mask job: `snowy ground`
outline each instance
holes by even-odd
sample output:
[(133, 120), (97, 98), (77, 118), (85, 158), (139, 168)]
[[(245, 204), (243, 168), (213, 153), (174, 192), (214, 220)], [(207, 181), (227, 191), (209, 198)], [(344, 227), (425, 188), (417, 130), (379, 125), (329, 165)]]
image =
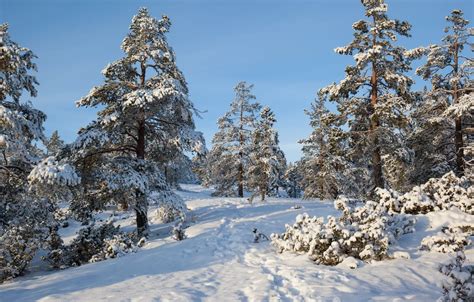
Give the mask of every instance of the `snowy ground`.
[[(438, 231), (442, 226), (460, 218), (474, 225), (474, 217), (453, 212), (441, 212), (428, 214), (418, 220), (416, 233), (403, 236), (395, 249), (409, 253), (411, 259), (399, 259), (368, 264), (354, 270), (342, 265), (332, 267), (315, 265), (303, 255), (277, 254), (268, 242), (253, 243), (253, 227), (268, 236), (273, 232), (283, 232), (285, 223), (293, 223), (296, 215), (305, 212), (311, 215), (336, 215), (332, 203), (295, 200), (302, 209), (293, 209), (295, 199), (270, 199), (264, 203), (257, 202), (250, 206), (244, 199), (210, 197), (210, 192), (198, 186), (186, 185), (180, 194), (186, 201), (191, 211), (188, 217), (190, 227), (186, 229), (188, 239), (178, 242), (169, 237), (170, 225), (152, 224), (152, 237), (145, 247), (134, 253), (118, 258), (59, 271), (37, 271), (0, 285), (0, 301), (201, 301), (423, 301), (435, 301), (441, 294), (439, 280), (444, 277), (437, 269), (440, 262), (444, 262), (449, 256), (443, 254), (423, 252), (418, 250), (422, 238)], [(133, 224), (133, 215), (123, 215), (122, 226)], [(74, 236), (74, 225), (63, 230), (65, 235)], [(471, 263), (474, 259), (474, 251), (471, 247), (466, 254)]]

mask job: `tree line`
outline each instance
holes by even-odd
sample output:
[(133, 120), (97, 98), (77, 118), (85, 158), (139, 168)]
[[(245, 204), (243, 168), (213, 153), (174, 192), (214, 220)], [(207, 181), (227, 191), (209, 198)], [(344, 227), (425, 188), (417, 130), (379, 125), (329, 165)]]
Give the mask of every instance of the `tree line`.
[[(337, 54), (353, 56), (355, 63), (345, 68), (345, 79), (320, 89), (310, 110), (306, 110), (313, 131), (309, 137), (301, 140), (303, 156), (298, 162), (290, 166), (282, 182), (272, 180), (286, 173), (279, 172), (267, 179), (265, 192), (270, 192), (273, 182), (286, 186), (291, 196), (298, 196), (297, 191), (302, 190), (305, 198), (335, 198), (342, 194), (356, 197), (372, 195), (376, 188), (390, 188), (405, 191), (434, 177), (439, 177), (453, 170), (459, 176), (472, 173), (474, 148), (473, 115), (474, 110), (473, 60), (469, 55), (472, 51), (472, 29), (460, 10), (454, 10), (446, 19), (445, 35), (440, 43), (408, 50), (397, 43), (399, 37), (410, 37), (411, 26), (408, 22), (389, 18), (387, 14), (388, 6), (382, 1), (375, 0), (363, 1), (363, 5), (366, 18), (353, 23), (354, 39), (348, 45), (334, 49)], [(207, 177), (201, 177), (217, 187), (216, 195), (242, 195), (244, 182), (249, 191), (255, 190), (254, 170), (267, 174), (285, 167), (284, 161), (270, 160), (271, 154), (258, 156), (273, 168), (254, 168), (257, 164), (251, 160), (252, 150), (266, 149), (251, 141), (252, 134), (258, 135), (255, 112), (260, 106), (248, 102), (256, 97), (236, 86), (236, 100), (231, 104), (232, 109), (219, 120), (219, 132), (214, 136), (213, 147), (207, 158)], [(418, 92), (411, 88), (415, 81), (409, 76), (414, 60), (423, 58), (427, 60), (415, 71), (421, 78), (431, 82), (431, 87)], [(337, 110), (331, 112), (327, 107), (328, 103), (336, 104)], [(274, 158), (279, 151), (276, 147)]]

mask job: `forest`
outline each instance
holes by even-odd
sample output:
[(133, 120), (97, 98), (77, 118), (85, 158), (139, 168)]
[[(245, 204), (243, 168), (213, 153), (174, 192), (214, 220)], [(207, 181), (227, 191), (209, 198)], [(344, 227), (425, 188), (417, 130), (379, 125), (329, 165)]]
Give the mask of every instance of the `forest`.
[[(360, 0), (360, 16), (347, 31), (353, 33), (353, 40), (333, 50), (353, 62), (338, 73), (344, 78), (324, 87), (314, 87), (315, 97), (301, 117), (307, 119), (312, 131), (308, 137), (298, 140), (303, 156), (295, 162), (287, 161), (276, 127), (278, 120), (270, 100), (264, 104), (254, 93), (254, 85), (242, 79), (233, 88), (234, 99), (220, 101), (221, 116), (211, 142), (206, 142), (195, 121), (203, 114), (191, 99), (188, 84), (166, 35), (172, 28), (169, 16), (154, 17), (147, 8), (139, 8), (119, 46), (123, 55), (111, 63), (103, 62), (102, 83), (74, 102), (79, 111), (89, 107), (96, 111), (93, 121), (78, 129), (74, 141), (66, 142), (57, 131), (45, 135), (46, 114), (34, 106), (39, 87), (34, 45), (18, 45), (7, 23), (0, 25), (0, 301), (49, 301), (92, 300), (195, 301), (216, 299), (250, 301), (363, 301), (375, 300), (452, 301), (473, 301), (474, 297), (474, 206), (474, 88), (473, 29), (461, 9), (446, 11), (445, 28), (431, 28), (444, 34), (442, 39), (410, 50), (398, 41), (411, 38), (412, 25), (406, 20), (390, 19), (389, 5), (383, 0)], [(427, 83), (422, 89), (415, 89), (411, 71)], [(254, 279), (240, 289), (238, 283), (250, 278), (245, 271), (254, 271)], [(321, 45), (329, 51), (336, 45)], [(235, 271), (227, 273), (226, 266), (232, 266)]]

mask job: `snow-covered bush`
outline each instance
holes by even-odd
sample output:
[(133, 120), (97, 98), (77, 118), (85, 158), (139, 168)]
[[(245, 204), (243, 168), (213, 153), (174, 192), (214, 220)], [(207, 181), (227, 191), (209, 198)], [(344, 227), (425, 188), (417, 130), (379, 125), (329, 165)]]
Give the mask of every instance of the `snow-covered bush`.
[(472, 243), (469, 237), (474, 234), (474, 226), (467, 225), (465, 226), (460, 226), (445, 228), (437, 234), (432, 236), (428, 236), (423, 239), (421, 243), (421, 249), (426, 250), (445, 253), (457, 252), (463, 250), (465, 246), (469, 245)]
[(96, 254), (92, 256), (89, 262), (97, 262), (108, 259), (112, 258), (116, 258), (128, 253), (135, 252), (137, 251), (138, 247), (134, 242), (131, 237), (124, 233), (118, 233), (111, 238), (105, 239), (103, 248)]
[(96, 262), (111, 258), (115, 258), (130, 252), (134, 252), (144, 243), (141, 239), (138, 244), (134, 234), (121, 232), (119, 227), (115, 227), (112, 223), (107, 223), (97, 227), (92, 225), (80, 230), (76, 238), (68, 246), (61, 245), (54, 249), (46, 256), (46, 260), (54, 267), (59, 268), (63, 268), (73, 266), (78, 266), (85, 263), (92, 262)]
[(0, 198), (0, 282), (21, 275), (35, 255), (37, 250), (44, 247), (45, 242), (49, 235), (50, 231), (56, 224), (53, 214), (55, 210), (55, 206), (47, 200), (43, 199), (32, 199), (22, 193), (14, 198), (7, 199), (5, 204)]
[(176, 194), (171, 191), (163, 191), (165, 190), (154, 193), (149, 199), (151, 204), (158, 205), (158, 207), (155, 213), (155, 218), (159, 221), (164, 223), (168, 223), (173, 221), (179, 218), (184, 220), (186, 216), (186, 205), (182, 199)]
[(400, 194), (395, 191), (387, 189), (377, 189), (376, 193), (381, 203), (384, 203), (391, 211), (399, 213), (422, 214), (429, 212), (441, 210), (447, 210), (455, 207), (469, 214), (474, 214), (474, 209), (472, 200), (474, 200), (474, 187), (471, 180), (467, 177), (457, 177), (452, 171), (439, 178), (433, 178), (424, 184), (415, 187), (410, 191), (404, 194)]
[(161, 204), (157, 210), (155, 212), (156, 219), (164, 223), (168, 223), (173, 221), (182, 216), (184, 213), (180, 208), (174, 207), (176, 206), (172, 204), (168, 204), (164, 203), (166, 204)]
[(64, 243), (61, 237), (58, 233), (58, 229), (56, 226), (51, 232), (46, 244), (46, 248), (49, 252), (46, 256), (42, 256), (42, 260), (46, 261), (54, 268), (65, 268), (67, 267), (64, 260), (65, 258), (65, 250)]
[(16, 226), (11, 228), (10, 228), (5, 232), (0, 235), (0, 282), (21, 275), (34, 256), (36, 251), (40, 247), (41, 242), (37, 236), (31, 236), (32, 228)]
[(390, 243), (395, 242), (398, 237), (404, 234), (411, 233), (415, 230), (413, 227), (417, 219), (407, 215), (402, 215), (390, 212), (383, 203), (376, 202), (369, 200), (364, 203), (362, 200), (352, 199), (342, 196), (335, 200), (335, 208), (344, 212), (340, 219), (348, 224), (357, 224), (363, 231), (369, 231), (379, 224), (381, 229), (385, 230)]
[(174, 239), (178, 241), (179, 241), (183, 240), (187, 238), (183, 225), (183, 222), (181, 221), (174, 226), (172, 230), (173, 238)]
[(448, 262), (440, 267), (440, 272), (449, 277), (443, 281), (441, 285), (443, 289), (443, 295), (437, 300), (440, 302), (450, 302), (473, 301), (474, 295), (474, 265), (463, 265), (466, 258), (463, 251), (458, 251), (455, 257)]
[(354, 200), (343, 197), (335, 201), (335, 207), (343, 212), (340, 218), (328, 216), (326, 222), (323, 217), (310, 217), (306, 214), (298, 215), (295, 224), (286, 226), (286, 231), (282, 234), (272, 234), (272, 243), (279, 252), (290, 251), (309, 255), (310, 259), (319, 264), (336, 265), (348, 257), (352, 257), (364, 260), (380, 260), (388, 257), (389, 244), (394, 242), (401, 235), (413, 231), (414, 219), (404, 215), (390, 215), (383, 206), (372, 201), (368, 201), (362, 205)]

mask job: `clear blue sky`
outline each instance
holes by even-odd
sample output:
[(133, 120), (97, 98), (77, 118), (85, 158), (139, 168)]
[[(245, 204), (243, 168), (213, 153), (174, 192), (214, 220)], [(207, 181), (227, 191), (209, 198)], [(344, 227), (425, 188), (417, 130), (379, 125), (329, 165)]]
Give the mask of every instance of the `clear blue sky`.
[[(131, 18), (140, 6), (146, 6), (155, 17), (167, 14), (173, 23), (168, 39), (177, 54), (178, 65), (184, 73), (189, 84), (191, 98), (198, 109), (207, 111), (197, 122), (197, 128), (204, 133), (209, 145), (216, 128), (216, 121), (228, 108), (233, 96), (233, 88), (238, 81), (244, 80), (255, 85), (254, 93), (262, 104), (269, 105), (276, 113), (282, 148), (291, 162), (296, 160), (301, 156), (298, 140), (306, 137), (311, 131), (304, 110), (308, 108), (319, 88), (343, 78), (345, 65), (352, 62), (351, 57), (334, 54), (333, 49), (351, 42), (353, 32), (351, 26), (354, 21), (363, 18), (363, 10), (359, 0), (187, 0), (160, 0), (148, 1), (92, 0), (84, 1), (62, 0), (0, 0), (0, 22), (9, 22), (11, 38), (37, 54), (39, 93), (33, 104), (49, 116), (45, 126), (48, 134), (57, 129), (65, 141), (72, 141), (80, 127), (85, 125), (95, 117), (94, 110), (75, 107), (74, 102), (103, 80), (100, 72), (107, 64), (121, 57), (120, 44), (128, 30)], [(463, 9), (467, 19), (472, 19), (474, 1), (468, 0), (388, 0), (390, 17), (409, 21), (413, 25), (412, 38), (399, 41), (408, 48), (438, 42), (443, 34), (444, 18), (453, 9)], [(424, 85), (420, 78), (416, 78), (418, 88)]]

